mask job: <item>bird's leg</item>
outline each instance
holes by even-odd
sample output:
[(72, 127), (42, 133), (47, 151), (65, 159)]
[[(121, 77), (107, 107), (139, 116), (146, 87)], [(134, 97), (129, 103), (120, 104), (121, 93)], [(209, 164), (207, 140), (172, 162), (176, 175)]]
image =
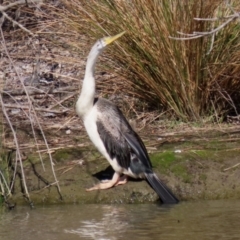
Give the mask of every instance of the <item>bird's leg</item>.
[(126, 184), (128, 181), (128, 177), (125, 175), (124, 175), (120, 177), (118, 181), (115, 185), (115, 186), (120, 185)]
[(107, 179), (104, 179), (100, 181), (102, 182), (100, 183), (106, 183), (112, 180)]
[[(115, 186), (120, 185), (126, 184), (128, 181), (128, 177), (126, 175), (122, 175), (119, 179), (117, 183), (116, 182)], [(101, 183), (106, 183), (112, 180), (106, 179), (102, 180), (101, 179)]]
[(120, 179), (120, 174), (115, 172), (112, 179), (106, 182), (102, 182), (90, 188), (86, 189), (86, 191), (91, 191), (95, 190), (108, 189), (112, 187), (118, 183)]

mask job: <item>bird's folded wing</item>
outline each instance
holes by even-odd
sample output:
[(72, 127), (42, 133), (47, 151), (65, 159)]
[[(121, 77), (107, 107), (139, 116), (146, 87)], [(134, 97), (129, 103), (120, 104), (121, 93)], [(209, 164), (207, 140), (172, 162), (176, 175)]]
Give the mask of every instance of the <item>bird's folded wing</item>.
[(123, 133), (124, 137), (131, 148), (136, 155), (137, 157), (141, 162), (147, 169), (151, 169), (152, 167), (151, 162), (150, 162), (148, 154), (144, 144), (139, 136), (132, 130), (132, 132)]

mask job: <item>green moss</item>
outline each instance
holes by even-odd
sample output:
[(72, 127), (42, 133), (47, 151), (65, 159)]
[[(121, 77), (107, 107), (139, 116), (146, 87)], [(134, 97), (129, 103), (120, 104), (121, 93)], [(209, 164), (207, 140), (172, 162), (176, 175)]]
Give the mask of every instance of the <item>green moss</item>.
[(4, 202), (4, 196), (2, 195), (0, 195), (0, 207), (3, 206)]
[(210, 155), (212, 155), (212, 152), (211, 151), (203, 150), (193, 150), (190, 152), (195, 154), (194, 155), (199, 157), (200, 158), (204, 160), (204, 159), (209, 158)]
[(191, 176), (188, 172), (186, 166), (182, 165), (178, 165), (180, 164), (172, 166), (172, 168), (171, 169), (174, 174), (182, 179), (182, 181), (186, 183), (190, 183), (191, 181)]
[(77, 148), (69, 148), (67, 149), (62, 149), (55, 152), (53, 156), (55, 161), (60, 162), (68, 160), (79, 159), (82, 157), (82, 151)]
[(207, 175), (205, 174), (201, 174), (199, 177), (200, 180), (205, 182), (207, 179)]
[(185, 157), (187, 156), (175, 154), (174, 152), (170, 151), (165, 151), (167, 152), (159, 153), (158, 153), (151, 155), (151, 159), (153, 166), (154, 167), (158, 168), (158, 166), (161, 170), (161, 172), (166, 173), (168, 169), (169, 170), (176, 176), (181, 178), (183, 182), (188, 183), (192, 182), (191, 181), (191, 176), (188, 172), (184, 162), (180, 160)]
[(161, 170), (165, 171), (163, 170), (169, 169), (170, 165), (171, 166), (176, 159), (175, 153), (171, 151), (167, 151), (162, 153), (157, 153), (153, 154), (150, 156), (153, 167), (161, 167)]
[[(34, 163), (38, 163), (40, 162), (40, 158), (38, 154), (34, 153), (30, 153), (28, 156), (28, 158), (26, 158), (30, 161), (24, 161), (23, 164), (24, 167), (28, 167), (30, 164), (30, 162), (36, 164)], [(43, 157), (47, 156), (48, 155), (43, 155)]]

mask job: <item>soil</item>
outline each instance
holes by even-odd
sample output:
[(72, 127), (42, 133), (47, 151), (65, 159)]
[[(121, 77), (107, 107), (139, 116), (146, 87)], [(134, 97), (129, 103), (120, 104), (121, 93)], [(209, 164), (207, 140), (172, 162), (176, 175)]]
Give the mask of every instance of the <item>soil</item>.
[[(240, 176), (239, 147), (240, 131), (231, 132), (228, 128), (228, 133), (210, 131), (207, 137), (205, 132), (194, 132), (182, 135), (167, 135), (151, 134), (151, 138), (142, 136), (149, 151), (154, 170), (159, 176), (170, 188), (175, 195), (182, 201), (205, 199), (231, 199), (240, 197), (240, 188), (239, 181)], [(44, 160), (45, 172), (36, 154), (29, 155), (24, 162), (26, 179), (31, 201), (35, 204), (78, 203), (143, 203), (159, 201), (158, 197), (148, 184), (144, 181), (129, 180), (127, 184), (106, 190), (87, 192), (84, 190), (95, 184), (100, 180), (107, 179), (111, 179), (113, 172), (104, 158), (89, 144), (88, 146), (77, 147), (58, 150), (53, 155), (55, 172), (60, 185), (61, 193), (58, 192), (55, 181), (52, 174), (49, 160)], [(12, 203), (23, 204), (28, 202), (23, 196), (20, 186), (20, 177), (15, 182), (14, 193), (10, 201)]]

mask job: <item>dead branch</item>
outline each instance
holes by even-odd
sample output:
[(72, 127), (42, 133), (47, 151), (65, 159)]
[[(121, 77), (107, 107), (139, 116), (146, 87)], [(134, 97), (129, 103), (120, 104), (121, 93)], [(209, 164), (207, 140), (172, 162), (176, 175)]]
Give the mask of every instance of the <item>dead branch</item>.
[[(9, 4), (5, 6), (1, 6), (0, 4), (0, 11), (3, 12), (15, 6), (19, 5), (26, 4), (26, 0), (20, 0)], [(39, 3), (43, 1), (41, 0), (32, 0), (29, 2), (34, 3)]]
[[(20, 81), (21, 85), (23, 88), (28, 100), (29, 108), (30, 109), (32, 110), (34, 118), (41, 132), (41, 134), (47, 149), (49, 149), (49, 145), (45, 134), (38, 118), (34, 107), (23, 80), (22, 79), (16, 67), (13, 62), (11, 57), (6, 46), (6, 44), (2, 28), (0, 28), (0, 35), (2, 39), (2, 45), (5, 52), (9, 60), (9, 61), (12, 65), (15, 72), (17, 76)], [(6, 118), (10, 126), (12, 132), (14, 136), (14, 140), (17, 148), (18, 148), (17, 154), (20, 156), (17, 156), (21, 159), (19, 147), (19, 144), (17, 140), (16, 134), (13, 127), (11, 122), (3, 105), (4, 104), (1, 93), (0, 95), (0, 99), (3, 111)], [(49, 158), (53, 175), (57, 185), (57, 190), (61, 196), (60, 190), (60, 186), (58, 182), (56, 174), (54, 170), (54, 166), (53, 159), (51, 153), (48, 153)], [(35, 132), (33, 122), (33, 120), (30, 116), (29, 118), (33, 135), (36, 142), (37, 143), (36, 133)], [(26, 190), (26, 196), (30, 198), (27, 187), (26, 182), (24, 182), (24, 187), (26, 187), (25, 192)], [(42, 157), (40, 153), (39, 155), (41, 161), (43, 169), (45, 170)], [(21, 169), (23, 173), (24, 176), (24, 172), (21, 160), (20, 162)], [(36, 145), (38, 149), (38, 144), (36, 144)]]
[(90, 144), (84, 143), (82, 144), (76, 144), (72, 145), (72, 144), (62, 146), (54, 148), (53, 148), (46, 149), (35, 151), (39, 153), (39, 152), (43, 153), (47, 153), (51, 152), (52, 153), (58, 150), (63, 149), (72, 148), (81, 147), (85, 147), (89, 145)]
[[(10, 17), (10, 16), (5, 12), (9, 9), (15, 6), (23, 4), (26, 4), (26, 1), (24, 0), (21, 0), (17, 1), (13, 3), (11, 3), (5, 6), (1, 6), (0, 4), (0, 12), (2, 13), (1, 22), (0, 26), (2, 26), (2, 24), (4, 20), (4, 18), (8, 19), (10, 21), (14, 24), (18, 26), (20, 28), (25, 31), (29, 34), (33, 36), (35, 35), (32, 32), (26, 28), (21, 24)], [(31, 0), (32, 3), (38, 3), (42, 2), (42, 0)]]
[(239, 163), (235, 164), (235, 165), (224, 169), (223, 171), (227, 171), (234, 168), (238, 167), (240, 164), (240, 163)]
[[(10, 96), (8, 95), (17, 96), (26, 95), (26, 89), (29, 96), (30, 95), (35, 95), (42, 94), (46, 94), (46, 91), (39, 89), (40, 88), (25, 87), (25, 89), (11, 90), (3, 90), (2, 92), (3, 96)], [(65, 87), (56, 89), (53, 88), (49, 89), (48, 94), (55, 94), (64, 93), (75, 92), (76, 90), (76, 86), (75, 88), (71, 87)]]
[[(36, 111), (47, 112), (58, 114), (60, 114), (65, 113), (69, 111), (69, 109), (61, 110), (63, 111), (54, 110), (43, 108), (34, 108)], [(18, 105), (12, 104), (5, 104), (4, 102), (4, 106), (7, 108), (11, 108), (22, 109), (30, 110), (33, 109), (29, 107), (31, 106)]]
[(22, 183), (24, 187), (24, 192), (29, 200), (30, 198), (30, 197), (27, 186), (26, 181), (25, 175), (23, 169), (22, 158), (21, 156), (19, 144), (16, 133), (10, 120), (6, 110), (3, 105), (3, 101), (1, 93), (0, 95), (0, 105), (2, 105), (2, 110), (5, 117), (11, 129), (13, 135), (14, 141), (16, 148), (16, 158), (15, 162), (17, 163), (17, 157), (19, 160), (20, 165), (22, 172)]
[[(210, 31), (204, 32), (194, 32), (191, 34), (183, 33), (178, 31), (177, 33), (180, 35), (182, 35), (185, 37), (175, 37), (169, 36), (169, 38), (177, 40), (190, 40), (199, 38), (211, 35), (214, 35), (219, 31), (225, 27), (231, 22), (239, 18), (240, 18), (240, 12), (236, 12), (235, 14), (228, 16), (224, 19), (227, 19), (224, 23)], [(212, 21), (221, 20), (218, 18), (199, 18), (194, 18), (194, 20), (199, 21)]]
[(32, 36), (34, 36), (34, 34), (29, 30), (19, 23), (13, 19), (6, 13), (3, 11), (0, 12), (3, 14), (4, 18), (5, 17), (9, 20), (14, 24), (18, 26), (23, 30), (25, 31)]

